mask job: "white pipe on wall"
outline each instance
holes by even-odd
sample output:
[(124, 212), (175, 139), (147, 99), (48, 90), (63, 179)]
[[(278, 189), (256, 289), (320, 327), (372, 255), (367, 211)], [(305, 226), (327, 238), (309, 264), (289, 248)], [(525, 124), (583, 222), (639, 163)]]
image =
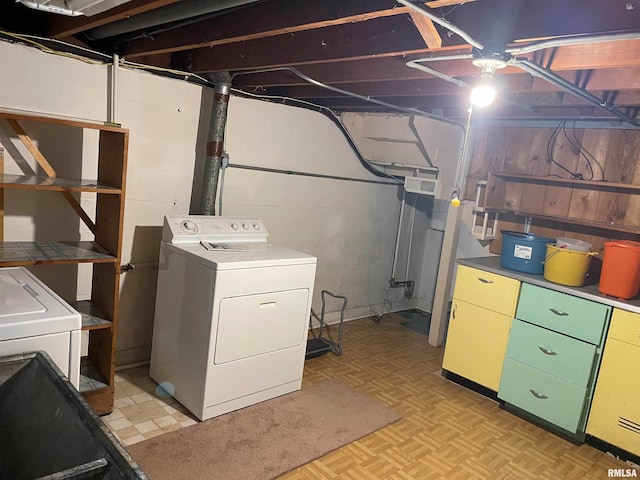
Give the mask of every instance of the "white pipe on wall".
[(108, 121), (111, 123), (117, 123), (117, 89), (118, 79), (119, 59), (119, 55), (114, 53), (113, 56), (113, 60), (111, 70), (110, 100), (110, 109), (108, 117)]
[(400, 238), (402, 221), (403, 221), (403, 215), (405, 203), (405, 198), (406, 192), (403, 187), (402, 192), (401, 207), (399, 217), (395, 249), (393, 260), (392, 270), (391, 275), (391, 279), (395, 279), (395, 271), (397, 263), (397, 259), (399, 247)]

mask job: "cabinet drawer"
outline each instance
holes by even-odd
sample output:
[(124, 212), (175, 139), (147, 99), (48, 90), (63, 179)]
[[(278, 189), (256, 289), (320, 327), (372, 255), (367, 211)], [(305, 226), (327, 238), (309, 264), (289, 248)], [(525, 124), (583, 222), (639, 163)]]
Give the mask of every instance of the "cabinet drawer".
[(495, 391), (498, 389), (507, 343), (509, 329), (512, 318), (462, 301), (454, 298), (447, 335), (443, 363), (443, 368)]
[(595, 344), (599, 344), (602, 337), (603, 330), (610, 311), (611, 307), (570, 295), (525, 283), (522, 287), (516, 317), (531, 323)]
[(498, 395), (502, 400), (564, 429), (573, 433), (578, 433), (586, 397), (586, 389), (506, 357), (504, 364)]
[(640, 348), (617, 340), (609, 338), (606, 345), (597, 381), (587, 427), (587, 433), (636, 455), (640, 455), (640, 385), (635, 376), (629, 374), (629, 365), (640, 366)]
[(593, 363), (596, 353), (596, 346), (516, 319), (512, 323), (507, 350), (507, 356), (580, 386), (587, 387), (591, 376)]
[(612, 338), (640, 347), (640, 314), (618, 309), (614, 309), (608, 335), (608, 338)]
[(459, 265), (457, 271), (454, 293), (454, 297), (475, 305), (512, 317), (515, 311), (515, 307), (520, 287), (520, 281), (481, 270)]

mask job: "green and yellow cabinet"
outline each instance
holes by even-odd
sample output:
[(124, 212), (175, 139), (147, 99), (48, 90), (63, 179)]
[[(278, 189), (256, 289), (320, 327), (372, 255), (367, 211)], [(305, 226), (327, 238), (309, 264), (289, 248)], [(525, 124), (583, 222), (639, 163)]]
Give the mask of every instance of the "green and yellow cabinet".
[(465, 378), (494, 391), (498, 391), (511, 323), (516, 308), (521, 282), (514, 279), (462, 265), (458, 265), (443, 362), (443, 369)]
[(640, 367), (640, 300), (623, 301), (601, 295), (596, 285), (571, 287), (554, 284), (545, 280), (542, 275), (529, 275), (502, 269), (498, 256), (459, 260), (443, 360), (443, 374), (455, 381), (459, 381), (451, 373), (470, 381), (492, 391), (505, 408), (545, 427), (553, 429), (579, 442), (596, 439), (640, 457), (640, 383), (637, 372)]
[(640, 381), (637, 373), (640, 368), (640, 314), (615, 308), (613, 313), (604, 351), (587, 426), (588, 434), (636, 455), (640, 456)]

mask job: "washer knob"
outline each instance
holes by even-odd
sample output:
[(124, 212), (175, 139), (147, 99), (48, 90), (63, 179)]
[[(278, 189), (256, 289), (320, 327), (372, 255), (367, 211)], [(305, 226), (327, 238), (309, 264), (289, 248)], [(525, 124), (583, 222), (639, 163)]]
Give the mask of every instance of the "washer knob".
[(198, 227), (197, 226), (193, 221), (189, 220), (184, 220), (181, 224), (181, 228), (185, 233), (190, 234), (194, 234), (198, 231)]
[(260, 230), (260, 225), (256, 223), (254, 224), (253, 225), (254, 230), (256, 230), (256, 231)]
[(234, 231), (237, 231), (239, 227), (237, 223), (233, 223), (232, 222), (231, 227)]
[(246, 224), (243, 224), (242, 226), (245, 231), (248, 231), (250, 228), (250, 226)]

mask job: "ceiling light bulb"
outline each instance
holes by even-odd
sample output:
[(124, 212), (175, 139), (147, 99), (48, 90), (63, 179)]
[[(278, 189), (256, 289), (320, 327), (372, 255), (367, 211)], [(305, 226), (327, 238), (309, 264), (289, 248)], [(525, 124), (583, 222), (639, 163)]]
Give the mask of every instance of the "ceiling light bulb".
[(480, 107), (485, 107), (491, 104), (494, 100), (496, 96), (495, 88), (491, 85), (481, 84), (475, 87), (474, 87), (471, 93), (471, 101), (475, 106)]
[(496, 91), (493, 85), (493, 77), (496, 70), (506, 67), (506, 62), (500, 58), (478, 58), (473, 60), (473, 64), (481, 68), (481, 72), (480, 79), (476, 87), (474, 87), (471, 93), (471, 100), (472, 104), (478, 107), (485, 107), (491, 104), (495, 99), (496, 95)]

